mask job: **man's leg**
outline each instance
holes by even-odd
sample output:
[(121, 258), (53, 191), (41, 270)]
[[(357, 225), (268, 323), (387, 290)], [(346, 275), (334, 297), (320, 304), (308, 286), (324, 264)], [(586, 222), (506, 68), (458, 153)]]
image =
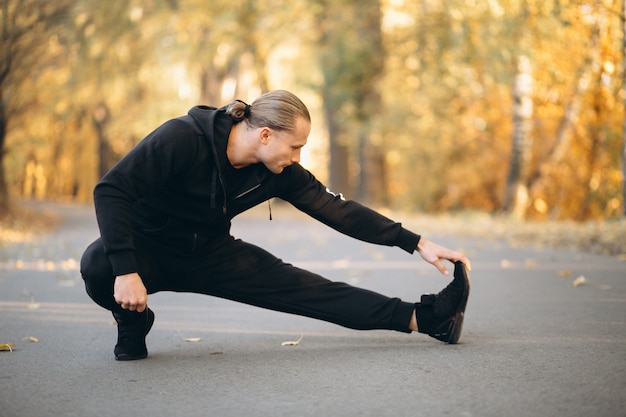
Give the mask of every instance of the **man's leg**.
[(182, 290), (212, 295), (278, 311), (286, 312), (323, 320), (350, 328), (363, 330), (376, 329), (385, 329), (410, 332), (409, 326), (415, 307), (414, 303), (408, 303), (396, 298), (390, 298), (375, 292), (351, 286), (345, 283), (330, 281), (318, 275), (283, 262), (263, 249), (225, 235), (210, 244), (205, 253), (195, 257), (187, 271), (188, 275), (176, 283), (177, 290)]
[(408, 303), (396, 298), (391, 298), (375, 292), (328, 280), (318, 275), (285, 263), (259, 247), (225, 236), (212, 243), (205, 254), (195, 259), (189, 275), (183, 278), (185, 290), (218, 296), (266, 308), (315, 318), (358, 330), (385, 329), (409, 332), (416, 330), (448, 343), (456, 343), (460, 337), (469, 290), (469, 281), (462, 263), (455, 264), (454, 280), (443, 290), (437, 294), (424, 294), (419, 303)]

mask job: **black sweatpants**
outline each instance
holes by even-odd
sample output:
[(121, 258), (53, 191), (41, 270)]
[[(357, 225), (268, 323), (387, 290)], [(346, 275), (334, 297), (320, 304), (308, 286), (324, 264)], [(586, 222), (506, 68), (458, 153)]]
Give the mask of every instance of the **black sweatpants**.
[[(165, 291), (200, 293), (237, 301), (273, 310), (315, 318), (358, 330), (385, 329), (410, 332), (408, 328), (414, 307), (413, 303), (404, 302), (397, 298), (390, 298), (375, 292), (328, 280), (318, 275), (286, 263), (261, 248), (224, 234), (216, 238), (192, 255), (174, 255), (144, 239), (136, 238), (135, 242), (139, 273), (149, 294)], [(97, 304), (113, 312), (126, 313), (113, 299), (114, 274), (99, 238), (87, 248), (81, 259), (81, 274), (85, 282), (87, 293)]]

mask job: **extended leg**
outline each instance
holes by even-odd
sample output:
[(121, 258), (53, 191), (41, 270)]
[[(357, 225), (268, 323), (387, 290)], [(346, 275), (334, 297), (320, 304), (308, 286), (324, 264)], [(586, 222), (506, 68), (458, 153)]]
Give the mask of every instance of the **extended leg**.
[(413, 303), (404, 302), (397, 298), (390, 298), (375, 292), (351, 286), (345, 283), (331, 281), (313, 273), (283, 262), (259, 247), (228, 237), (224, 237), (215, 242), (207, 250), (207, 256), (194, 257), (193, 265), (184, 279), (185, 290), (218, 296), (265, 308), (319, 319), (354, 329), (386, 329), (410, 332), (409, 323), (415, 307)]

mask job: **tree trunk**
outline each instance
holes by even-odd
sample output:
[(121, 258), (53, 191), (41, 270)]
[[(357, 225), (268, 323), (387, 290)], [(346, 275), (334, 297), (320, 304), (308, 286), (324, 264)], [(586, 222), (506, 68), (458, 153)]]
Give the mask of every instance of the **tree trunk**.
[(357, 199), (367, 204), (384, 205), (388, 203), (386, 188), (386, 167), (384, 153), (381, 148), (371, 143), (369, 135), (362, 128), (359, 134), (358, 148), (358, 156), (360, 169), (359, 176), (359, 181), (357, 187)]
[(106, 125), (109, 121), (110, 115), (108, 108), (104, 102), (98, 102), (93, 112), (92, 121), (95, 130), (98, 143), (98, 170), (99, 178), (102, 178), (108, 171), (111, 167), (111, 158), (112, 150), (110, 145), (108, 142), (106, 134)]
[(221, 94), (220, 90), (221, 83), (217, 74), (217, 71), (211, 63), (202, 67), (200, 73), (200, 103), (215, 106), (219, 106), (221, 102)]
[[(0, 219), (4, 217), (8, 213), (10, 205), (8, 187), (5, 175), (4, 157), (6, 153), (5, 149), (8, 119), (7, 110), (4, 103), (5, 98), (3, 93), (6, 80), (11, 70), (12, 58), (11, 54), (7, 52), (4, 55), (0, 64)], [(8, 16), (9, 6), (7, 1), (2, 3), (2, 32), (0, 35), (2, 38), (2, 42), (7, 42), (8, 36)]]
[(358, 110), (356, 116), (359, 124), (358, 131), (358, 155), (360, 171), (357, 188), (357, 198), (365, 203), (378, 205), (386, 203), (385, 161), (383, 149), (375, 144), (372, 138), (377, 133), (380, 110), (383, 105), (381, 96), (379, 92), (379, 80), (384, 70), (383, 65), (385, 52), (382, 41), (381, 24), (382, 19), (380, 5), (377, 1), (354, 2), (356, 21), (359, 22), (357, 29), (365, 46), (359, 46), (366, 51), (364, 65), (368, 66), (369, 70), (365, 72), (363, 82), (356, 84), (357, 96), (355, 105)]
[(5, 175), (4, 161), (4, 157), (6, 153), (4, 148), (7, 130), (7, 120), (3, 97), (0, 90), (0, 219), (4, 217), (8, 213), (10, 205), (10, 199), (8, 190), (8, 186)]
[(514, 102), (513, 104), (514, 128), (512, 142), (512, 151), (509, 172), (506, 183), (504, 209), (518, 219), (524, 218), (528, 202), (528, 193), (527, 182), (532, 143), (532, 127), (533, 105), (532, 95), (533, 87), (532, 69), (529, 59), (525, 56), (518, 57), (517, 74), (515, 78), (513, 89)]
[(339, 138), (339, 130), (336, 116), (337, 112), (329, 101), (324, 101), (324, 107), (325, 121), (327, 126), (329, 138), (329, 187), (337, 194), (341, 193), (345, 195), (350, 195), (350, 188), (348, 171), (349, 161), (349, 154), (348, 147), (340, 143)]
[(626, 216), (626, 0), (622, 0), (622, 26), (623, 34), (622, 45), (623, 51), (622, 49), (623, 56), (622, 73), (623, 109), (624, 115), (622, 116), (623, 122), (623, 129), (622, 136), (623, 140), (622, 147), (621, 170), (622, 174), (622, 203), (623, 215)]

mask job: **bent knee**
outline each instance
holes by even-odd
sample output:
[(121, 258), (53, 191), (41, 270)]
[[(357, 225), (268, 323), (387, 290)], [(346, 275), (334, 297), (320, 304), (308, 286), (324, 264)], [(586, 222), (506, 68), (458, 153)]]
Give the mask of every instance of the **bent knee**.
[(86, 248), (81, 258), (80, 267), (80, 271), (81, 275), (85, 281), (106, 278), (111, 279), (113, 273), (111, 265), (107, 255), (106, 254), (101, 239), (97, 239)]

